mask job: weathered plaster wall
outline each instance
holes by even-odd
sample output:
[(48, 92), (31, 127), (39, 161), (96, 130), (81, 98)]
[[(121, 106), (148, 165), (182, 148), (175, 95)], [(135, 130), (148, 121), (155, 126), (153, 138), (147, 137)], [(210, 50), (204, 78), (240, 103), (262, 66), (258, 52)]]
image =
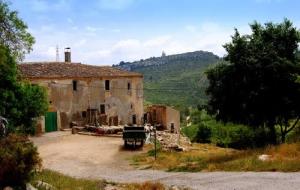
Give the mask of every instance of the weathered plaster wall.
[(166, 107), (166, 121), (167, 127), (170, 131), (171, 129), (171, 123), (174, 123), (175, 131), (178, 133), (180, 129), (180, 113), (179, 111), (174, 109), (170, 107)]
[(164, 130), (165, 129), (167, 129), (166, 116), (166, 107), (164, 106), (158, 105), (155, 105), (148, 107), (148, 112), (149, 112), (151, 116), (151, 120), (150, 121), (152, 125), (156, 124), (160, 124), (163, 125)]
[[(137, 123), (141, 125), (143, 114), (143, 79), (140, 77), (106, 77), (108, 78), (90, 79), (35, 79), (30, 82), (41, 85), (48, 89), (48, 97), (50, 104), (49, 110), (54, 111), (58, 111), (58, 118), (60, 118), (58, 124), (63, 128), (68, 128), (71, 121), (81, 116), (83, 111), (85, 111), (89, 108), (100, 110), (100, 105), (104, 103), (107, 118), (117, 116), (120, 124), (125, 124), (132, 123), (132, 116), (136, 114)], [(105, 90), (105, 80), (110, 80), (110, 91)], [(77, 90), (73, 91), (73, 80), (77, 80)], [(128, 91), (128, 83), (130, 83), (131, 89)]]
[(167, 130), (171, 130), (171, 123), (174, 123), (175, 132), (179, 132), (180, 126), (180, 113), (179, 111), (167, 106), (157, 105), (153, 105), (147, 108), (147, 110), (151, 116), (150, 123), (154, 125), (155, 123), (159, 123), (163, 125), (163, 128)]

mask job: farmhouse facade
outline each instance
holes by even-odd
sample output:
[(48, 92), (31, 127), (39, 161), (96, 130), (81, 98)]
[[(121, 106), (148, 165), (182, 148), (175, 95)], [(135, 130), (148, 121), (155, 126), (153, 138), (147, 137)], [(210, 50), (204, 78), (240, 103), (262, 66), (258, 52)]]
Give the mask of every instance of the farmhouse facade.
[[(39, 62), (35, 63), (23, 63), (18, 65), (21, 75), (32, 83), (45, 87), (48, 91), (49, 111), (46, 116), (42, 131), (51, 131), (69, 128), (71, 121), (95, 122), (105, 125), (141, 124), (143, 115), (143, 76), (137, 73), (120, 70), (109, 66), (95, 66), (78, 63), (64, 62)], [(57, 120), (56, 127), (48, 127), (53, 119)]]

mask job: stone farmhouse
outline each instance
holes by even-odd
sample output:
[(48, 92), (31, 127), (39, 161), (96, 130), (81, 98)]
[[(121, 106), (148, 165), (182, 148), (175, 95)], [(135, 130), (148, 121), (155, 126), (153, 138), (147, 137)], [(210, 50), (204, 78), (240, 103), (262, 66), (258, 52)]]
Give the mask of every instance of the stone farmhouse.
[(95, 66), (71, 62), (71, 52), (65, 52), (65, 62), (45, 62), (23, 63), (18, 65), (22, 77), (28, 80), (33, 84), (37, 84), (46, 88), (48, 93), (49, 109), (47, 114), (41, 120), (40, 128), (41, 132), (49, 132), (69, 128), (72, 121), (80, 121), (84, 123), (96, 123), (100, 125), (114, 125), (135, 124), (140, 125), (143, 121), (143, 78), (142, 74), (122, 70), (108, 66)]

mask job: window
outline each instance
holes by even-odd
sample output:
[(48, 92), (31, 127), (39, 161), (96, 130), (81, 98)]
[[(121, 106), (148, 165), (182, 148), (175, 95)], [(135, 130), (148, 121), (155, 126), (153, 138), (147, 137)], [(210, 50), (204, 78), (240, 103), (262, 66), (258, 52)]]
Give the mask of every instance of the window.
[(102, 104), (100, 106), (100, 114), (105, 114), (105, 106), (106, 105)]
[(77, 91), (77, 81), (75, 80), (73, 80), (73, 91)]
[(129, 81), (127, 84), (127, 89), (130, 90), (131, 90), (131, 83)]
[(110, 90), (110, 81), (109, 80), (105, 80), (105, 90)]

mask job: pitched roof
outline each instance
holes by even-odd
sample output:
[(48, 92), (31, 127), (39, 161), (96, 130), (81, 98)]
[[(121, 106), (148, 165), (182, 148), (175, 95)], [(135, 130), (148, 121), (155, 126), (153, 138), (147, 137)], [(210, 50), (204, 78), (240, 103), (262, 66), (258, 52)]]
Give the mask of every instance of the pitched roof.
[(53, 62), (52, 62), (30, 62), (26, 63), (22, 63), (17, 65), (23, 77), (28, 78), (87, 78), (110, 77), (142, 77), (143, 75), (139, 73), (131, 72), (118, 69), (113, 67), (107, 66), (99, 66), (89, 65), (78, 63)]

